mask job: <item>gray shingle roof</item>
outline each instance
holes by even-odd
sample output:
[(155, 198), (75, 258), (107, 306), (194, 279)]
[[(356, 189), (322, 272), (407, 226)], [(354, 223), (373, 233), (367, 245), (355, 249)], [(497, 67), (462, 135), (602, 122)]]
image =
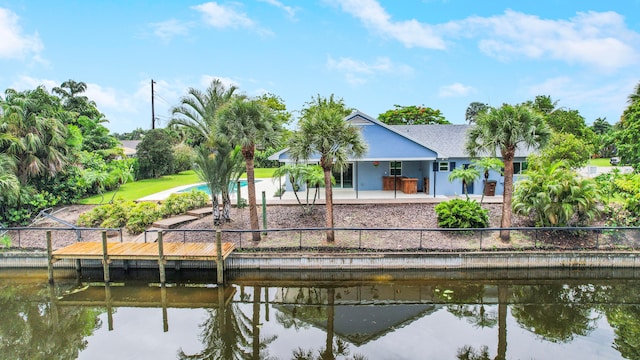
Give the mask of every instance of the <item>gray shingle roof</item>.
[[(398, 132), (409, 136), (437, 152), (439, 157), (444, 158), (464, 158), (469, 157), (465, 150), (465, 145), (467, 133), (474, 125), (464, 124), (436, 124), (434, 125), (393, 125), (390, 127)], [(536, 151), (533, 149), (526, 149), (522, 146), (519, 146), (516, 151), (515, 157), (526, 157)], [(497, 148), (496, 155), (500, 158), (500, 152)], [(488, 157), (493, 154), (487, 154)]]

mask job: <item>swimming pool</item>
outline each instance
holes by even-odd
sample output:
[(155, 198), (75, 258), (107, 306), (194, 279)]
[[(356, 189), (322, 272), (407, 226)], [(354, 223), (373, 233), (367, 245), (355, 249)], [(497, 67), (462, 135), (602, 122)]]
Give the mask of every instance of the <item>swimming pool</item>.
[[(209, 187), (205, 184), (200, 184), (198, 185), (194, 185), (178, 191), (179, 193), (194, 191), (194, 190), (201, 191), (202, 191), (210, 195)], [(247, 186), (247, 180), (245, 179), (241, 179), (240, 181), (239, 179), (240, 186), (241, 188)], [(230, 190), (232, 192), (236, 190), (236, 184), (233, 184)], [(255, 180), (255, 183), (257, 183), (262, 180)]]

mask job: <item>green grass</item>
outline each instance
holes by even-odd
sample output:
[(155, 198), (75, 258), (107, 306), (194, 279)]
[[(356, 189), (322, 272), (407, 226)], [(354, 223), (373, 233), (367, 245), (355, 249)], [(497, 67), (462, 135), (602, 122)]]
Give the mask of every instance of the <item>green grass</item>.
[[(117, 193), (116, 198), (126, 200), (133, 200), (182, 185), (187, 185), (201, 182), (195, 172), (191, 170), (182, 172), (176, 175), (163, 176), (157, 179), (147, 179), (129, 183), (123, 185)], [(271, 178), (276, 168), (259, 168), (255, 169), (255, 178)], [(99, 194), (85, 198), (78, 201), (79, 204), (99, 204), (102, 198)], [(108, 202), (112, 198), (114, 191), (104, 193), (104, 202)], [(246, 174), (242, 174), (241, 178), (246, 178)]]
[(588, 163), (589, 166), (599, 166), (597, 167), (611, 166), (609, 158), (598, 158), (594, 159), (590, 159)]

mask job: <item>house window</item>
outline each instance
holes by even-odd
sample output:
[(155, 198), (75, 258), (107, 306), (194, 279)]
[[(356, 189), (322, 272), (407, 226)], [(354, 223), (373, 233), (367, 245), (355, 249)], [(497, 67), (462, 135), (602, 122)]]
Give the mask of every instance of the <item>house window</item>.
[(453, 170), (455, 167), (454, 163), (446, 162), (439, 162), (439, 171), (442, 172), (447, 172)]
[(513, 165), (514, 170), (514, 174), (520, 174), (527, 169), (527, 163), (525, 162), (514, 162)]
[(390, 163), (390, 167), (389, 174), (392, 176), (401, 176), (402, 174), (402, 162), (398, 161), (391, 161)]

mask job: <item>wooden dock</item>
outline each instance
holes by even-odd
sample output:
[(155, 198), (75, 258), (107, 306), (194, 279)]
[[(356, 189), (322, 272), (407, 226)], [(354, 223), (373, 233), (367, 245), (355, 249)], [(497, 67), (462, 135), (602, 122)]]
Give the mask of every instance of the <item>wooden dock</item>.
[(110, 280), (109, 271), (109, 265), (112, 260), (129, 260), (158, 261), (160, 276), (160, 283), (166, 283), (165, 267), (166, 261), (183, 261), (187, 260), (200, 261), (215, 261), (216, 265), (218, 285), (223, 283), (224, 260), (232, 253), (235, 248), (234, 244), (228, 242), (222, 243), (221, 234), (218, 230), (215, 243), (163, 243), (162, 231), (158, 233), (157, 243), (132, 243), (108, 242), (106, 232), (102, 232), (102, 242), (78, 242), (52, 252), (51, 233), (47, 231), (47, 247), (49, 270), (49, 281), (53, 283), (53, 263), (63, 259), (76, 259), (76, 269), (80, 272), (80, 260), (102, 260), (104, 269), (104, 279), (107, 284)]

